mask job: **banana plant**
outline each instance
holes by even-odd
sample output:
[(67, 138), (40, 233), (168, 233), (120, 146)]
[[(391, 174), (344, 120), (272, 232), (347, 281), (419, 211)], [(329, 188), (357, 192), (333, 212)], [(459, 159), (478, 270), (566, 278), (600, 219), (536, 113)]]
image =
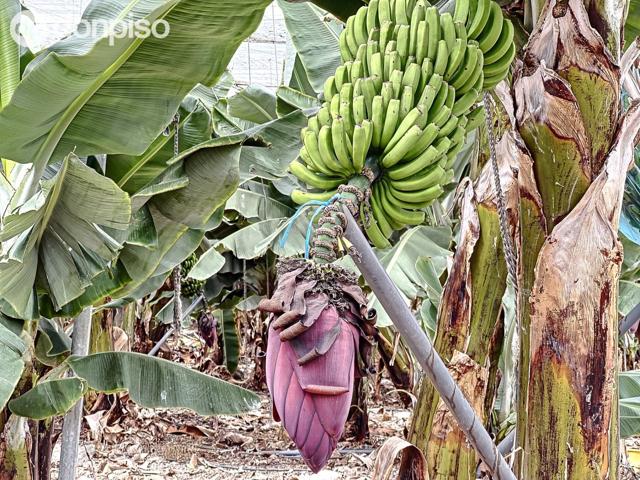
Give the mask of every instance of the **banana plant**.
[[(16, 50), (3, 34), (0, 55), (2, 70), (0, 123), (6, 135), (0, 145), (0, 158), (5, 158), (1, 183), (2, 220), (0, 224), (2, 296), (2, 323), (0, 347), (9, 361), (0, 393), (3, 408), (12, 397), (11, 408), (14, 412), (5, 426), (12, 442), (3, 468), (28, 474), (27, 448), (24, 439), (26, 422), (22, 414), (36, 418), (64, 413), (88, 387), (105, 391), (124, 389), (148, 406), (188, 406), (205, 414), (243, 411), (252, 407), (255, 396), (218, 381), (160, 361), (117, 353), (86, 359), (70, 359), (62, 335), (56, 336), (46, 318), (70, 316), (110, 295), (134, 299), (162, 284), (168, 273), (198, 246), (206, 231), (219, 223), (224, 204), (238, 186), (240, 147), (247, 135), (213, 138), (212, 118), (204, 99), (198, 96), (206, 86), (187, 96), (199, 82), (212, 86), (222, 74), (238, 45), (256, 28), (268, 1), (254, 1), (237, 5), (230, 1), (157, 0), (132, 9), (135, 2), (93, 2), (84, 13), (85, 21), (166, 21), (171, 31), (162, 38), (108, 38), (104, 33), (88, 38), (76, 33), (47, 49), (28, 65), (16, 85), (15, 64)], [(189, 382), (210, 392), (207, 404), (174, 385), (145, 385), (127, 380), (129, 372), (156, 371), (155, 379), (173, 378), (174, 384)], [(169, 138), (159, 138), (181, 105), (181, 154), (174, 157)], [(0, 28), (5, 29), (8, 18), (16, 4), (1, 3)], [(245, 20), (227, 24), (230, 10)], [(62, 378), (69, 367), (76, 371), (77, 379)], [(107, 154), (107, 164), (89, 157)], [(179, 393), (165, 401), (167, 388)]]

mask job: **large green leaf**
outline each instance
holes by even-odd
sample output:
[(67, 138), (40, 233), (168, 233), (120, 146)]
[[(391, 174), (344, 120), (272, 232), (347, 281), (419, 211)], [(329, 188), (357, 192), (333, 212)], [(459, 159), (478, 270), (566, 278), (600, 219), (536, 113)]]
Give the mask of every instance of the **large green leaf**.
[[(168, 134), (163, 133), (158, 136), (142, 155), (137, 156), (125, 155), (110, 155), (107, 160), (106, 175), (111, 178), (124, 190), (132, 194), (137, 192), (155, 179), (167, 169), (167, 162), (173, 158), (174, 152), (175, 128), (171, 124)], [(183, 151), (200, 144), (210, 139), (212, 134), (212, 122), (210, 109), (194, 94), (186, 97), (179, 110), (179, 148)]]
[(132, 281), (123, 289), (114, 294), (115, 298), (130, 297), (152, 277), (160, 277), (167, 274), (191, 254), (198, 246), (204, 237), (205, 230), (210, 227), (210, 220), (236, 190), (239, 183), (239, 160), (241, 148), (240, 143), (246, 137), (238, 136), (215, 139), (188, 150), (168, 163), (181, 167), (184, 176), (189, 179), (187, 187), (153, 196), (149, 199), (147, 204), (157, 236), (157, 246), (151, 250), (145, 246), (127, 243), (120, 254), (120, 259)]
[(3, 410), (7, 402), (11, 396), (22, 374), (24, 367), (24, 363), (22, 357), (26, 349), (26, 347), (22, 339), (12, 332), (0, 322), (0, 359), (2, 359), (2, 366), (0, 369), (0, 411)]
[(625, 42), (628, 47), (640, 34), (640, 0), (630, 0), (628, 6), (628, 14), (624, 28), (625, 30)]
[(40, 169), (53, 160), (59, 160), (74, 149), (79, 156), (99, 153), (141, 155), (164, 129), (189, 91), (199, 82), (210, 86), (220, 77), (239, 45), (259, 24), (269, 0), (147, 0), (94, 0), (85, 11), (83, 19), (89, 22), (168, 22), (170, 30), (165, 39), (153, 35), (146, 38), (108, 38), (103, 30), (101, 37), (86, 37), (86, 32), (72, 35), (53, 46), (34, 66), (19, 85), (10, 103), (0, 114), (0, 129), (4, 136), (0, 148), (0, 155), (22, 163), (34, 162)]
[(618, 378), (619, 403), (620, 413), (620, 435), (625, 438), (640, 434), (640, 370), (620, 372)]
[(11, 33), (11, 21), (21, 12), (21, 6), (19, 0), (0, 0), (0, 106), (3, 107), (8, 104), (20, 80), (20, 47), (18, 43), (13, 40)]
[(300, 130), (307, 125), (307, 118), (304, 112), (297, 110), (285, 116), (262, 125), (248, 132), (264, 141), (269, 146), (243, 146), (240, 163), (241, 171), (243, 181), (258, 177), (273, 180), (285, 176), (289, 164), (297, 157), (302, 146), (300, 138)]
[(199, 258), (197, 262), (189, 272), (188, 274), (188, 278), (192, 278), (196, 280), (204, 281), (211, 277), (220, 271), (225, 264), (225, 258), (216, 249), (212, 247)]
[(640, 147), (635, 148), (635, 163), (631, 168), (627, 175), (620, 222), (620, 229), (624, 234), (628, 238), (638, 245), (640, 245)]
[(284, 14), (286, 25), (312, 88), (318, 93), (322, 92), (325, 80), (334, 73), (337, 67), (341, 65), (341, 58), (338, 40), (341, 28), (337, 23), (326, 18), (326, 14), (320, 9), (311, 3), (306, 2), (298, 3), (292, 3), (285, 0), (277, 0)]
[(630, 313), (640, 302), (640, 279), (635, 281), (621, 280), (619, 284), (619, 290), (618, 309), (620, 314), (624, 316)]
[(276, 219), (290, 216), (295, 212), (292, 208), (278, 200), (272, 197), (271, 193), (264, 186), (262, 189), (258, 188), (254, 190), (247, 188), (241, 188), (236, 191), (226, 204), (226, 209), (230, 210), (234, 210), (247, 219), (258, 219), (263, 220)]
[(127, 390), (131, 398), (139, 405), (150, 408), (188, 408), (202, 415), (234, 414), (257, 408), (260, 399), (252, 392), (177, 364), (164, 360), (139, 354), (123, 352), (110, 352), (81, 357), (72, 357), (67, 361), (76, 374), (87, 382), (92, 389), (103, 392), (113, 392)]
[[(365, 2), (361, 0), (312, 0), (314, 4), (327, 11), (330, 12), (338, 18), (345, 22), (348, 18), (356, 13), (359, 8), (365, 5)], [(288, 0), (292, 2), (296, 2), (300, 0)]]
[(276, 107), (276, 97), (271, 91), (264, 87), (260, 86), (250, 86), (228, 99), (228, 113), (232, 116), (256, 124), (262, 124), (268, 122), (277, 118)]
[(39, 323), (38, 329), (39, 333), (36, 343), (35, 354), (38, 360), (42, 363), (49, 366), (56, 366), (62, 363), (71, 349), (71, 339), (55, 321), (47, 318), (42, 318)]
[(82, 380), (75, 378), (70, 378), (51, 380), (39, 383), (33, 388), (19, 397), (14, 399), (9, 403), (9, 407), (12, 413), (24, 417), (40, 420), (63, 414), (69, 410), (82, 397), (85, 388)]
[[(230, 373), (234, 373), (237, 369), (240, 355), (240, 337), (235, 316), (235, 305), (223, 305), (223, 309), (214, 312), (214, 316), (218, 318), (221, 323), (221, 328), (223, 345), (224, 359), (224, 363)], [(235, 299), (233, 303), (237, 304), (239, 299)]]
[(128, 195), (117, 187), (114, 182), (85, 165), (75, 156), (71, 154), (65, 158), (52, 178), (41, 182), (42, 189), (21, 206), (14, 209), (3, 218), (0, 230), (0, 241), (4, 242), (4, 254), (0, 259), (0, 296), (9, 307), (11, 316), (27, 316), (37, 276), (39, 288), (47, 292), (57, 309), (82, 295), (95, 276), (105, 269), (116, 256), (122, 245), (106, 232), (106, 228), (114, 230), (127, 230), (130, 219), (130, 201)]
[[(446, 269), (447, 259), (451, 254), (449, 249), (452, 237), (452, 231), (447, 227), (434, 227), (420, 226), (411, 229), (404, 233), (396, 245), (389, 250), (379, 252), (380, 260), (391, 279), (398, 288), (409, 305), (418, 298), (427, 298), (433, 286), (429, 287), (429, 277), (439, 277)], [(378, 316), (378, 327), (390, 326), (392, 322), (375, 296), (372, 295), (369, 302), (369, 308), (376, 309)], [(426, 268), (425, 262), (429, 263), (429, 269)]]
[(288, 86), (281, 85), (276, 92), (277, 102), (276, 108), (279, 118), (297, 110), (304, 110), (316, 108), (319, 108), (320, 103), (316, 97), (308, 95)]
[(279, 256), (291, 256), (304, 252), (305, 237), (308, 221), (304, 216), (296, 222), (284, 244), (280, 243), (290, 220), (289, 218), (278, 218), (261, 221), (247, 226), (220, 240), (219, 244), (231, 251), (238, 259), (254, 259), (262, 256), (270, 249)]

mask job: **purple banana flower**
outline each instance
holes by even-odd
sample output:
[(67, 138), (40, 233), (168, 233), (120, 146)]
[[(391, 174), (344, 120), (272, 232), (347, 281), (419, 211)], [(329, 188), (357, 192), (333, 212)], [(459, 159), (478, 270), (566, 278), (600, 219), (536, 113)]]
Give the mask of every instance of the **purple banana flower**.
[(261, 303), (260, 309), (271, 313), (266, 367), (267, 383), (272, 399), (274, 418), (282, 422), (285, 429), (311, 470), (317, 473), (326, 465), (343, 433), (351, 404), (355, 379), (362, 374), (364, 360), (375, 330), (372, 324), (376, 321), (367, 317), (364, 295), (353, 278), (341, 270), (331, 267), (331, 281), (327, 281), (327, 267), (318, 275), (318, 267), (312, 263), (290, 260), (286, 264), (286, 272), (280, 275), (278, 287), (272, 298)]

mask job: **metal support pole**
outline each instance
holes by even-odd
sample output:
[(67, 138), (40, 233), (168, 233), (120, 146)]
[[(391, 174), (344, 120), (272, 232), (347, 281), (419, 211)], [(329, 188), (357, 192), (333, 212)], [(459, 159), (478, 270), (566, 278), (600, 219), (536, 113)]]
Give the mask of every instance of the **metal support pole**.
[(454, 380), (441, 358), (435, 350), (431, 342), (416, 320), (397, 288), (381, 265), (357, 223), (348, 210), (344, 208), (348, 223), (345, 235), (358, 252), (352, 256), (356, 265), (375, 294), (404, 340), (408, 345), (429, 379), (439, 393), (443, 401), (456, 420), (459, 426), (482, 460), (489, 468), (493, 477), (497, 480), (516, 480), (515, 476), (498, 450), (489, 434)]
[[(65, 416), (62, 431), (60, 467), (59, 470), (59, 480), (75, 480), (75, 475), (78, 453), (78, 448), (80, 436), (81, 424), (83, 416), (83, 406), (84, 398), (80, 399)], [(75, 320), (73, 328), (72, 341), (72, 355), (85, 356), (89, 353), (89, 346), (91, 330), (92, 308), (87, 306), (78, 316)]]
[[(174, 324), (165, 334), (157, 344), (153, 348), (148, 354), (148, 356), (155, 356), (163, 345), (164, 345), (173, 334), (176, 330), (176, 326)], [(197, 307), (204, 299), (203, 295), (199, 295), (192, 303), (183, 313), (180, 322), (184, 321)]]
[(619, 329), (619, 335), (621, 336), (628, 332), (634, 324), (640, 321), (640, 303), (621, 321)]

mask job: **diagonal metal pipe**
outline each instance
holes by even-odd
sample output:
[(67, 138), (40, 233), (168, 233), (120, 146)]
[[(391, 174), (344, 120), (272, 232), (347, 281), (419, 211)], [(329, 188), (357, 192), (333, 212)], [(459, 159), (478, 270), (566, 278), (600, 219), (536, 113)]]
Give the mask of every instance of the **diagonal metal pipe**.
[(420, 327), (400, 293), (383, 268), (354, 218), (347, 209), (342, 208), (348, 222), (345, 235), (357, 252), (352, 257), (356, 265), (373, 291), (430, 380), (440, 395), (443, 401), (456, 420), (459, 426), (482, 460), (489, 468), (493, 479), (500, 480), (517, 480), (504, 458), (499, 452), (491, 437), (456, 383), (425, 333)]

